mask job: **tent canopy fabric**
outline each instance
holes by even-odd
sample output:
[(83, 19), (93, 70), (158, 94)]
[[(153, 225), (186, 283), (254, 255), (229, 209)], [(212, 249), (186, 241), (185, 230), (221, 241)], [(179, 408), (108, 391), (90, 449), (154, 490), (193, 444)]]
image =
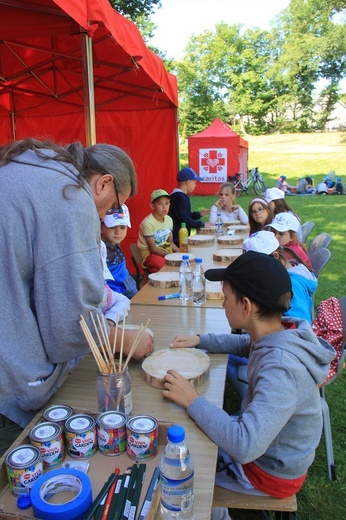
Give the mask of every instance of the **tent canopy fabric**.
[(87, 67), (84, 40), (85, 36), (91, 39), (93, 64), (91, 81), (94, 91), (96, 141), (114, 144), (125, 149), (133, 159), (138, 173), (138, 194), (129, 203), (133, 225), (129, 232), (128, 243), (136, 240), (139, 222), (149, 213), (150, 192), (157, 188), (173, 189), (178, 168), (177, 119), (178, 94), (176, 78), (165, 70), (162, 60), (147, 48), (135, 24), (112, 9), (108, 0), (0, 0), (0, 144), (30, 136), (42, 139), (49, 138), (64, 144), (78, 140), (87, 144), (86, 121), (88, 117), (85, 102), (88, 86), (85, 80)]
[(189, 166), (194, 169), (204, 182), (197, 183), (194, 193), (202, 195), (212, 195), (216, 194), (221, 183), (226, 182), (228, 176), (232, 176), (236, 173), (242, 173), (243, 180), (247, 179), (248, 163), (248, 142), (236, 133), (230, 126), (219, 119), (215, 118), (212, 124), (203, 131), (188, 137), (188, 148)]

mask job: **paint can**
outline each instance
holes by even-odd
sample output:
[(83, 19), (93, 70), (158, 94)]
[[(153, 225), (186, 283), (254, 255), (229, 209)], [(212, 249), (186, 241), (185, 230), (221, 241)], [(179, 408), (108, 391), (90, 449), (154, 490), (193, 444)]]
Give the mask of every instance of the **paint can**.
[(158, 423), (156, 419), (150, 416), (146, 416), (136, 416), (129, 419), (127, 425), (127, 455), (132, 459), (138, 461), (144, 461), (152, 458), (157, 454), (158, 434)]
[(31, 488), (38, 478), (43, 475), (43, 464), (40, 450), (37, 447), (29, 445), (22, 445), (10, 451), (7, 455), (5, 460), (10, 492), (14, 495), (26, 495), (30, 492)]
[(126, 451), (126, 415), (120, 412), (112, 411), (108, 412), (105, 412), (99, 415), (96, 421), (99, 450), (102, 454), (109, 456), (116, 456)]
[(97, 450), (97, 444), (96, 423), (94, 417), (84, 414), (75, 414), (68, 419), (65, 424), (65, 433), (67, 444), (68, 454), (73, 458), (88, 458), (94, 455)]
[(48, 422), (54, 422), (60, 424), (64, 427), (66, 420), (70, 418), (73, 414), (73, 410), (70, 406), (66, 405), (53, 405), (45, 410), (43, 414), (43, 419)]
[(61, 464), (65, 456), (65, 449), (63, 435), (63, 429), (60, 424), (52, 422), (43, 422), (31, 428), (29, 435), (30, 443), (40, 449), (44, 468), (53, 468)]

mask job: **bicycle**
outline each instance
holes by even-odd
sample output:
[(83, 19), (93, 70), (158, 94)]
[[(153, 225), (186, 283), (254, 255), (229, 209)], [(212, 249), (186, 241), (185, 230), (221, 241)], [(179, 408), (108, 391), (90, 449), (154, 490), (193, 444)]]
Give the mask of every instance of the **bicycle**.
[(258, 166), (249, 170), (250, 175), (245, 183), (240, 179), (236, 180), (234, 184), (236, 191), (236, 197), (240, 196), (244, 193), (249, 195), (249, 189), (252, 183), (255, 194), (259, 196), (263, 195), (267, 188), (266, 184), (261, 174), (258, 170)]

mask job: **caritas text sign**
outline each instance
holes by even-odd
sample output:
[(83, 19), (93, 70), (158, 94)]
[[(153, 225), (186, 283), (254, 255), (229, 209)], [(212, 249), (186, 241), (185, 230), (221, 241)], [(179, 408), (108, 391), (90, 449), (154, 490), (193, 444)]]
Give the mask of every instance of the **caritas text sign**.
[(205, 148), (203, 149), (199, 149), (199, 175), (203, 180), (205, 182), (215, 183), (226, 182), (227, 180), (227, 148)]

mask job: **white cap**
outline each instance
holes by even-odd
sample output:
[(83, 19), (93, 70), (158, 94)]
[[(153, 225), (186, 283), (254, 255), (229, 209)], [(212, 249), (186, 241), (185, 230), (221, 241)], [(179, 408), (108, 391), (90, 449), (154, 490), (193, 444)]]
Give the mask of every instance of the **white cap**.
[(280, 245), (273, 232), (262, 230), (253, 234), (244, 240), (242, 248), (243, 248), (243, 252), (252, 251), (263, 253), (268, 255), (277, 250)]
[(106, 226), (110, 228), (117, 226), (125, 225), (126, 226), (130, 228), (131, 228), (131, 225), (129, 211), (126, 205), (124, 203), (122, 206), (122, 214), (118, 213), (108, 214), (105, 217), (103, 221)]
[(300, 227), (300, 222), (292, 213), (288, 212), (283, 212), (276, 215), (272, 222), (265, 227), (270, 227), (280, 232), (290, 231), (298, 232)]
[(265, 193), (264, 196), (268, 204), (272, 201), (282, 199), (286, 198), (285, 197), (285, 195), (283, 191), (278, 188), (274, 187), (272, 188), (268, 188)]

